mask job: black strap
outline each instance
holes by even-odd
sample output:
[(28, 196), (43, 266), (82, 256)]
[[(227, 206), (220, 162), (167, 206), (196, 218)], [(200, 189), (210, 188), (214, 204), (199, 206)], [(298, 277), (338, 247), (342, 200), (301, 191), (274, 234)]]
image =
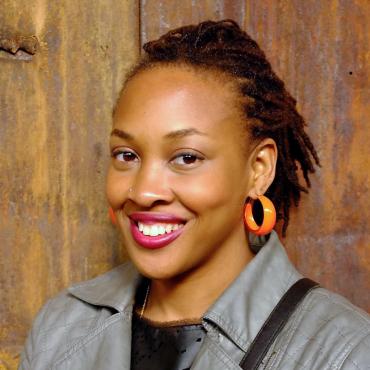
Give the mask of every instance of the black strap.
[(256, 370), (266, 355), (268, 350), (298, 305), (303, 299), (309, 291), (319, 286), (317, 283), (307, 278), (302, 278), (292, 285), (280, 300), (267, 319), (252, 343), (240, 364), (240, 367), (245, 370)]

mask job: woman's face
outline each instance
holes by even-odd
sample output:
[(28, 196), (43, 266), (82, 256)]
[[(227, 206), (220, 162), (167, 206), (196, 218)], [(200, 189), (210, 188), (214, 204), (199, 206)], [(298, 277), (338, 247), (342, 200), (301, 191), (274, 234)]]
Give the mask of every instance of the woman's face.
[[(130, 80), (118, 101), (110, 143), (112, 158), (107, 179), (107, 198), (115, 213), (129, 256), (142, 274), (154, 279), (169, 279), (197, 269), (207, 270), (231, 262), (238, 248), (248, 249), (243, 220), (244, 203), (252, 185), (250, 162), (248, 155), (248, 140), (240, 122), (240, 116), (235, 104), (236, 96), (232, 89), (212, 72), (197, 72), (183, 67), (167, 66), (143, 71)], [(165, 234), (156, 236), (157, 232)]]

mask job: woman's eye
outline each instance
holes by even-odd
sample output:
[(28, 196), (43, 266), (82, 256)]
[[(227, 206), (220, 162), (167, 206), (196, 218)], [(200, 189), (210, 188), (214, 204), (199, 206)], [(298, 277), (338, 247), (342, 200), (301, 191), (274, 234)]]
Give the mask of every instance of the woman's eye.
[(137, 160), (137, 155), (136, 157), (135, 153), (127, 151), (122, 151), (114, 153), (113, 154), (112, 156), (117, 160), (121, 162), (131, 162), (135, 161), (136, 158)]
[(191, 153), (184, 153), (177, 155), (172, 161), (174, 164), (183, 166), (190, 165), (191, 165), (203, 159), (203, 158)]

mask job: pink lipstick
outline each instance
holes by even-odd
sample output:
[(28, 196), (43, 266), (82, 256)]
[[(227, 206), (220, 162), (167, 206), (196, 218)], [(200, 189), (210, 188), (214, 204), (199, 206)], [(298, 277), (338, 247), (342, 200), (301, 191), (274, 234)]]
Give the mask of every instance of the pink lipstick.
[(147, 225), (151, 225), (159, 223), (178, 224), (183, 224), (187, 221), (175, 215), (163, 213), (147, 212), (135, 212), (130, 215), (130, 229), (134, 240), (144, 248), (152, 249), (156, 249), (161, 248), (166, 246), (179, 237), (183, 231), (184, 227), (179, 227), (178, 229), (162, 235), (153, 236), (145, 235), (139, 230), (138, 221)]

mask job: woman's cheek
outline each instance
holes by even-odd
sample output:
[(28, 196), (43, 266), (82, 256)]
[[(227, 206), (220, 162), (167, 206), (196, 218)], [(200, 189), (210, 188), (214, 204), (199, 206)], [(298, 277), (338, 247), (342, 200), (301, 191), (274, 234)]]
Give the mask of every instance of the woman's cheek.
[(113, 208), (119, 208), (124, 200), (124, 195), (126, 194), (125, 189), (127, 183), (127, 179), (125, 180), (119, 172), (111, 165), (108, 171), (106, 183), (106, 194), (108, 202)]
[(198, 177), (186, 180), (179, 183), (176, 190), (174, 189), (180, 201), (188, 208), (196, 212), (214, 208), (224, 204), (229, 201), (229, 192), (227, 191), (228, 185), (225, 180), (217, 176), (205, 176), (203, 177)]

